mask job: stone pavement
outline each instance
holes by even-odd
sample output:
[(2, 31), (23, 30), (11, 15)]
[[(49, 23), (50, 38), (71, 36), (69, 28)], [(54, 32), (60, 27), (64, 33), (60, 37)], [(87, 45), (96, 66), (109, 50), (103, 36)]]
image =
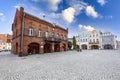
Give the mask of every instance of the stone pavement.
[(19, 57), (8, 52), (0, 52), (0, 80), (120, 80), (120, 50), (85, 50), (87, 51), (78, 52), (76, 51), (60, 52), (51, 53), (43, 54), (30, 55), (25, 57)]

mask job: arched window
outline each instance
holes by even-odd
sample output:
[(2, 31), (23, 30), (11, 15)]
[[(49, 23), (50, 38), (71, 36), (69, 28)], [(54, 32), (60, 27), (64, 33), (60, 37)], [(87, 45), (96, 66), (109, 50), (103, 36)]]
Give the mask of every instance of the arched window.
[(38, 32), (38, 37), (42, 37), (42, 31), (40, 29)]
[(29, 27), (29, 31), (28, 32), (29, 36), (33, 36), (33, 28), (31, 27)]

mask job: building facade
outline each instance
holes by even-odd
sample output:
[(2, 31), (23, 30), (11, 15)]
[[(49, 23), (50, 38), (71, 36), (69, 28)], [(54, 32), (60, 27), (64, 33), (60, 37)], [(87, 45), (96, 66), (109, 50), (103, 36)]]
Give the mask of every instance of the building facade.
[(117, 47), (116, 43), (116, 39), (117, 37), (113, 34), (110, 32), (104, 32), (102, 33), (101, 44), (102, 42), (101, 47), (103, 49), (116, 49), (116, 45)]
[(13, 38), (12, 39), (12, 52), (15, 54), (20, 54), (20, 53), (24, 55), (32, 54), (37, 53), (46, 53), (53, 52), (66, 51), (68, 48), (68, 43), (67, 38), (68, 40), (68, 29), (65, 29), (55, 24), (53, 24), (39, 18), (25, 12), (24, 13), (24, 8), (21, 7), (19, 11), (17, 8), (16, 13), (14, 19), (14, 21), (12, 25)]
[(101, 40), (100, 42), (101, 38), (101, 32), (100, 31), (92, 30), (94, 31), (90, 31), (89, 34), (89, 49), (101, 49)]
[(117, 40), (116, 43), (117, 41), (117, 49), (120, 49), (120, 41)]
[(79, 45), (80, 49), (86, 49), (84, 50), (89, 49), (89, 34), (88, 36), (89, 31), (83, 28), (81, 28), (79, 32)]
[(0, 50), (11, 50), (11, 45), (12, 35), (6, 34), (0, 34)]
[(68, 41), (72, 43), (72, 45), (71, 49), (73, 49), (73, 38), (68, 38)]

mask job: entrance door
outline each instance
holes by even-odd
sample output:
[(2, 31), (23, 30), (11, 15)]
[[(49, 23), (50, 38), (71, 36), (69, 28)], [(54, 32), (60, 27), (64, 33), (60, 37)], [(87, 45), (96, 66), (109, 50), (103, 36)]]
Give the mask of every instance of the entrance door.
[(113, 49), (112, 45), (108, 44), (104, 46), (104, 49)]
[(16, 49), (15, 53), (18, 54), (18, 43), (16, 43)]
[(87, 49), (87, 45), (83, 44), (82, 47), (83, 50), (86, 50)]
[(63, 44), (63, 50), (66, 51), (66, 44)]
[(99, 46), (97, 45), (93, 45), (92, 44), (91, 49), (99, 49)]
[(48, 43), (47, 42), (44, 46), (44, 53), (50, 53), (51, 51), (51, 45)]
[(60, 50), (60, 44), (56, 43), (58, 44), (55, 44), (55, 49), (54, 50), (55, 52), (59, 52)]
[(39, 44), (37, 43), (30, 43), (28, 46), (28, 53), (35, 54), (39, 53)]

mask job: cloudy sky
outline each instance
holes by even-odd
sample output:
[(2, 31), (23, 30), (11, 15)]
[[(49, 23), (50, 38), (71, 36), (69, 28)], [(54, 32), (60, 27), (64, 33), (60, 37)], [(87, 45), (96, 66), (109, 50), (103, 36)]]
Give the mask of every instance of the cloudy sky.
[[(75, 35), (77, 35), (78, 32), (80, 27), (85, 27), (90, 30), (94, 29), (102, 31), (110, 31), (118, 36), (119, 40), (120, 38), (120, 8), (119, 10), (120, 4), (119, 6), (120, 0), (0, 0), (0, 33), (7, 33), (12, 34), (11, 27), (14, 17), (16, 9), (17, 8), (21, 7), (20, 6), (24, 7), (25, 11), (36, 16), (46, 20), (52, 23), (57, 23), (55, 24), (59, 25), (64, 28), (68, 28), (69, 30), (69, 35), (67, 36), (71, 37)], [(45, 16), (45, 17), (42, 16), (46, 15)]]

